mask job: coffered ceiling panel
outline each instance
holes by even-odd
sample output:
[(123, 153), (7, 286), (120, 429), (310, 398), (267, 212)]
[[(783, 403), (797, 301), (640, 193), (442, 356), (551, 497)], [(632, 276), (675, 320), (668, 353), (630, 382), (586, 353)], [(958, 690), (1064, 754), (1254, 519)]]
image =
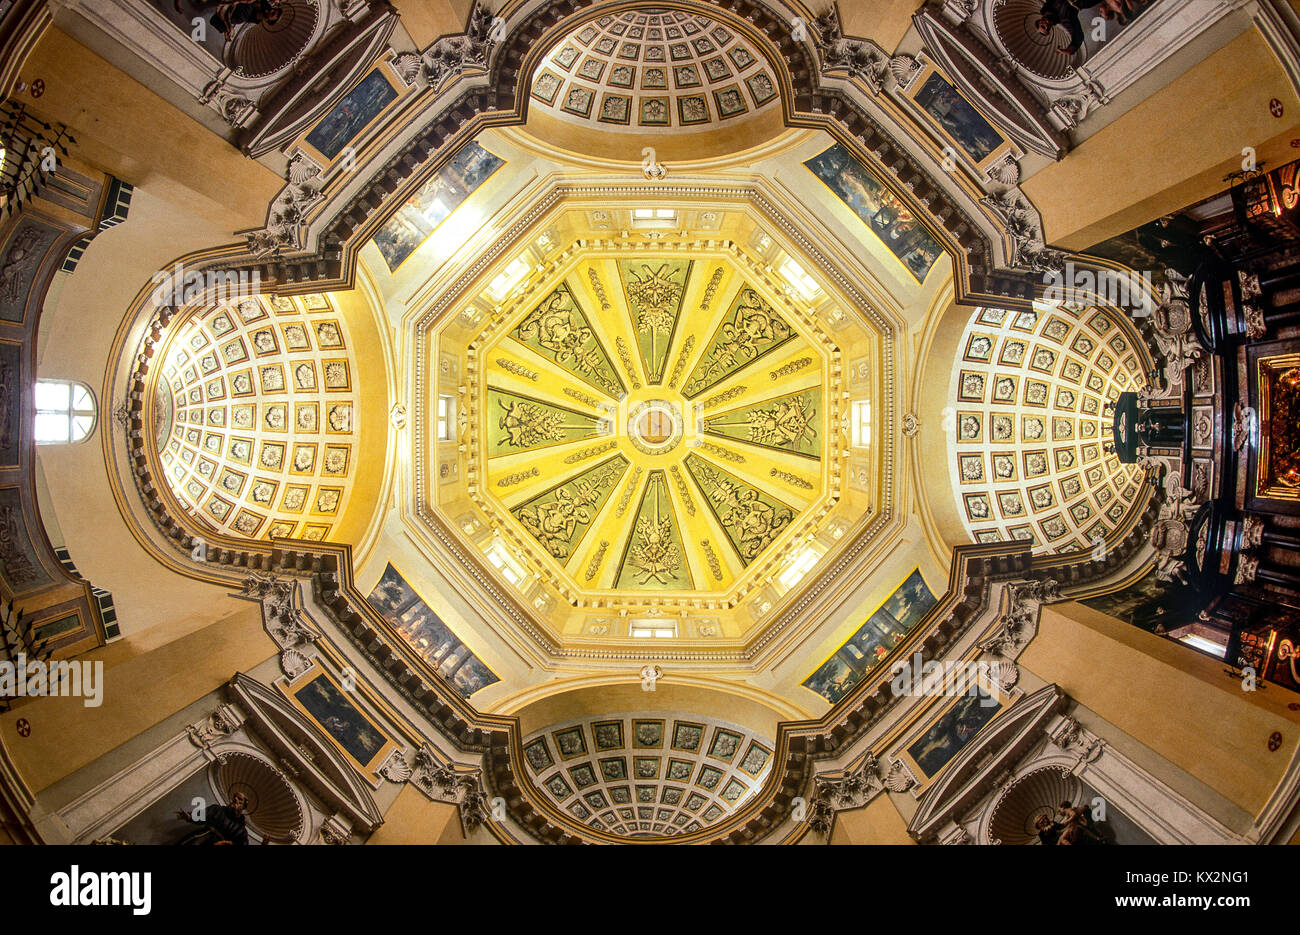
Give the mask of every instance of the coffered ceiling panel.
[(706, 717), (679, 718), (648, 712), (584, 718), (545, 728), (524, 739), (524, 750), (530, 776), (551, 802), (595, 830), (626, 837), (665, 837), (698, 831), (717, 822), (745, 803), (761, 785), (771, 769), (773, 746), (771, 741), (735, 724)]
[(202, 308), (173, 328), (154, 392), (153, 421), (157, 454), (174, 497), (207, 529), (251, 538), (288, 537), (325, 540), (344, 511), (357, 469), (358, 402), (355, 357), (347, 326), (326, 295), (295, 297), (256, 296), (223, 306)]
[(731, 29), (705, 16), (695, 16), (679, 11), (647, 10), (605, 15), (578, 27), (545, 58), (532, 77), (531, 103), (571, 122), (599, 125), (602, 130), (705, 127), (722, 122), (734, 123), (777, 106), (779, 95), (770, 69), (755, 46)]
[(1031, 542), (1037, 552), (1060, 552), (1097, 547), (1128, 520), (1142, 489), (1142, 470), (1122, 463), (1108, 450), (1112, 443), (1112, 417), (1107, 410), (1123, 390), (1137, 391), (1146, 381), (1133, 330), (1114, 310), (1036, 304), (1033, 311), (1016, 312), (985, 308), (974, 313), (959, 345), (945, 417), (948, 421), (950, 469), (960, 512), (972, 536), (981, 543), (1016, 538)]

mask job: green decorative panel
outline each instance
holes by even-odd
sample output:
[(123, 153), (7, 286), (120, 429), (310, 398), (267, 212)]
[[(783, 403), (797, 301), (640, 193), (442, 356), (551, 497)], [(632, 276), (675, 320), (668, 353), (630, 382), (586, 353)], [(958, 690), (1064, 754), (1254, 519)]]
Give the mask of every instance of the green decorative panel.
[(765, 549), (794, 519), (794, 510), (740, 479), (692, 454), (686, 459), (687, 468), (742, 562), (747, 565)]
[(511, 510), (512, 515), (550, 554), (562, 563), (566, 562), (602, 509), (630, 464), (623, 456), (615, 456)]
[(789, 323), (752, 289), (746, 288), (740, 291), (692, 373), (683, 393), (692, 398), (774, 350), (797, 335)]
[(518, 451), (548, 447), (553, 445), (599, 436), (598, 417), (489, 387), (484, 421), (487, 433), (488, 456), (493, 457)]
[(585, 382), (613, 397), (619, 397), (625, 389), (605, 349), (566, 285), (560, 284), (512, 331), (512, 337), (536, 351)]
[(689, 281), (692, 265), (690, 261), (665, 261), (661, 262), (619, 261), (618, 267), (637, 339), (638, 347), (648, 383), (659, 384), (663, 382), (665, 366), (679, 318), (686, 285)]
[(688, 590), (694, 588), (664, 473), (657, 470), (650, 473), (629, 537), (615, 587), (619, 589), (664, 590)]
[(821, 446), (817, 431), (821, 394), (819, 389), (810, 389), (713, 416), (703, 421), (704, 431), (709, 434), (750, 443), (819, 460)]

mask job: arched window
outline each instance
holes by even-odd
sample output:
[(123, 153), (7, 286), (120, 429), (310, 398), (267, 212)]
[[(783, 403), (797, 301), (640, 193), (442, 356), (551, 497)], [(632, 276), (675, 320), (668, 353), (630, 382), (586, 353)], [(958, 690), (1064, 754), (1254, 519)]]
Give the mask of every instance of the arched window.
[(58, 380), (38, 380), (35, 389), (36, 420), (35, 425), (35, 439), (38, 444), (52, 444), (76, 442), (85, 438), (93, 431), (96, 420), (96, 408), (94, 398), (89, 387), (80, 383)]

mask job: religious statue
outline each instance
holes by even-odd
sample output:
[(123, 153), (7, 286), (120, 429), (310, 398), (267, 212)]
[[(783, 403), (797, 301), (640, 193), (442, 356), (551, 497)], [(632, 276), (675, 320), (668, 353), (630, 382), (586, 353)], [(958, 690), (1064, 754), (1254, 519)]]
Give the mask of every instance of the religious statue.
[(237, 792), (231, 796), (230, 806), (217, 805), (207, 808), (203, 820), (197, 820), (181, 809), (176, 812), (178, 819), (201, 826), (188, 833), (176, 843), (183, 845), (248, 845), (248, 837), (245, 814), (248, 808), (247, 798), (241, 793)]

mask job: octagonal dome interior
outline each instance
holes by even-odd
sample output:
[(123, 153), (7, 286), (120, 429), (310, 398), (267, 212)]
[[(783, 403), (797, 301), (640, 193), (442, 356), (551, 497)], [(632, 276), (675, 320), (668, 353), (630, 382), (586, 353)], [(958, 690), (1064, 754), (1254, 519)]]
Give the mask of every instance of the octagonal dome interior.
[(787, 297), (766, 298), (731, 258), (646, 250), (628, 256), (586, 254), (561, 272), (559, 283), (524, 296), (520, 312), (470, 345), (475, 393), (470, 406), (472, 461), (469, 493), (487, 511), (513, 519), (515, 538), (547, 554), (572, 590), (726, 593), (767, 551), (803, 534), (837, 500), (839, 404), (828, 392), (840, 353), (822, 333), (801, 333), (798, 322), (807, 319)]
[[(439, 364), (423, 370), (429, 387), (417, 394), (416, 431), (434, 442), (439, 455), (423, 458), (416, 512), (461, 541), (509, 580), (539, 582), (533, 605), (557, 637), (628, 637), (647, 620), (669, 620), (654, 631), (677, 638), (743, 637), (859, 530), (878, 517), (886, 447), (875, 440), (894, 415), (876, 396), (892, 372), (892, 326), (874, 310), (864, 279), (846, 278), (829, 257), (799, 246), (800, 225), (815, 223), (793, 202), (752, 184), (714, 188), (706, 199), (697, 184), (667, 185), (650, 198), (617, 178), (591, 176), (580, 187), (560, 177), (540, 199), (554, 207), (518, 233), (514, 244), (494, 243), (473, 272), (418, 322), (417, 331)], [(437, 442), (451, 435), (457, 443), (454, 453)]]

